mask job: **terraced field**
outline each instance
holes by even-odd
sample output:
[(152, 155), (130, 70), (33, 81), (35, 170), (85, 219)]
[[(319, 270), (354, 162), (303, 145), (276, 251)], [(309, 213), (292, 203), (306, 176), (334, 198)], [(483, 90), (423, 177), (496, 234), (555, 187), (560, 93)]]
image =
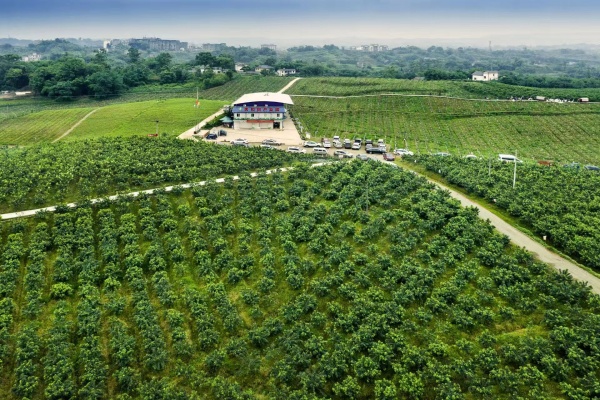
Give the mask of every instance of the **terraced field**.
[(199, 109), (194, 107), (195, 99), (189, 98), (187, 99), (171, 99), (160, 101), (151, 101), (120, 104), (103, 107), (87, 119), (63, 140), (78, 140), (97, 137), (134, 136), (143, 136), (154, 133), (156, 128), (155, 120), (159, 120), (159, 132), (176, 135), (192, 127), (200, 121), (219, 110), (227, 102), (206, 100), (201, 101)]
[(293, 114), (302, 129), (317, 138), (338, 135), (343, 138), (383, 138), (394, 147), (408, 147), (414, 151), (423, 153), (445, 151), (457, 154), (473, 153), (486, 156), (517, 152), (521, 158), (567, 161), (577, 160), (581, 162), (600, 163), (600, 104), (518, 102), (462, 100), (432, 97), (374, 96), (335, 99), (329, 98), (294, 96)]
[(582, 97), (587, 97), (594, 101), (600, 101), (600, 89), (596, 88), (590, 89), (544, 89), (509, 85), (496, 82), (431, 81), (393, 79), (375, 78), (359, 78), (327, 77), (325, 78), (305, 78), (298, 82), (285, 93), (292, 95), (311, 95), (344, 96), (391, 93), (410, 95), (431, 95), (483, 99), (506, 99), (512, 97), (526, 97), (545, 96), (550, 98), (575, 99)]
[(50, 142), (57, 138), (65, 132), (78, 121), (94, 109), (92, 108), (74, 108), (68, 109), (46, 110), (23, 115), (17, 118), (10, 118), (0, 122), (0, 145), (27, 145), (46, 142)]

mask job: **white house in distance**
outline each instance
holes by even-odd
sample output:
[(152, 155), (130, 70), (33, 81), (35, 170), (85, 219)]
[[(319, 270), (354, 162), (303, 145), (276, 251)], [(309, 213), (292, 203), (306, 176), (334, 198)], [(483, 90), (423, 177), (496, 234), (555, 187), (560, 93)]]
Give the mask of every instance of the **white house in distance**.
[(498, 80), (499, 76), (498, 71), (475, 71), (472, 75), (472, 80), (475, 81), (487, 81)]
[(261, 73), (263, 70), (269, 71), (273, 69), (274, 68), (268, 65), (260, 65), (255, 68), (255, 72)]
[(294, 69), (278, 69), (277, 71), (277, 75), (279, 76), (283, 76), (296, 75), (297, 71)]
[(255, 93), (245, 94), (233, 103), (232, 109), (233, 119), (233, 127), (235, 130), (244, 129), (283, 129), (286, 116), (286, 105), (292, 105), (293, 101), (289, 95), (281, 93), (263, 92)]

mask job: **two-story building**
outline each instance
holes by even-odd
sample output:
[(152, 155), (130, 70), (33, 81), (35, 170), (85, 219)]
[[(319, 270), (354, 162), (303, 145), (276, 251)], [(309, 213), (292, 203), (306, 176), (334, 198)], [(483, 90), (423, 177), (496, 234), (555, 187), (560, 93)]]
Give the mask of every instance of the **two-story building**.
[(499, 76), (498, 72), (496, 71), (475, 71), (472, 75), (472, 80), (475, 81), (487, 81), (498, 80)]
[(297, 72), (296, 69), (278, 69), (277, 71), (277, 75), (280, 76), (285, 76), (296, 75)]
[(265, 92), (258, 92), (244, 95), (234, 102), (232, 107), (233, 127), (235, 130), (242, 129), (283, 129), (287, 111), (286, 106), (294, 104), (291, 98), (288, 94)]

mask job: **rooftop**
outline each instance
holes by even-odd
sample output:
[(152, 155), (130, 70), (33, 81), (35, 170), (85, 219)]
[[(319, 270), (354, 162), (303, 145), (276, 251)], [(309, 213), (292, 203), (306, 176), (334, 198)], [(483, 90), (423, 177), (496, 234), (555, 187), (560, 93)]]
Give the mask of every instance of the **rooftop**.
[(252, 93), (245, 94), (235, 101), (233, 104), (259, 104), (263, 102), (267, 101), (286, 104), (294, 104), (290, 96), (282, 93), (262, 92)]

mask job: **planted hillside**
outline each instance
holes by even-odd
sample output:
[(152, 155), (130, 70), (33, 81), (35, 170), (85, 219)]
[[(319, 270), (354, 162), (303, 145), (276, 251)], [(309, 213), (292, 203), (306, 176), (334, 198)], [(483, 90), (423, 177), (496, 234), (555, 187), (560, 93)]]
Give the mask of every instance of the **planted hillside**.
[(142, 137), (89, 140), (40, 145), (22, 149), (4, 149), (0, 154), (0, 212), (24, 210), (62, 203), (156, 187), (197, 181), (213, 177), (285, 165), (303, 157), (285, 152), (259, 148), (244, 148), (237, 146), (224, 146), (168, 137), (152, 138)]
[(577, 99), (581, 97), (588, 97), (592, 101), (600, 101), (600, 89), (596, 88), (564, 89), (555, 89), (521, 86), (506, 84), (498, 82), (482, 82), (439, 80), (422, 80), (352, 77), (329, 77), (325, 78), (306, 78), (299, 81), (285, 93), (293, 95), (351, 96), (384, 94), (389, 93), (409, 95), (442, 96), (477, 99), (488, 99), (535, 98), (535, 96), (544, 96), (549, 98), (572, 99)]
[(508, 212), (540, 236), (545, 236), (551, 244), (596, 270), (600, 270), (600, 174), (580, 168), (546, 167), (528, 164), (518, 164), (515, 189), (512, 188), (514, 169), (514, 164), (495, 162), (490, 163), (486, 160), (468, 160), (452, 157), (425, 157), (418, 157), (428, 170), (441, 174), (448, 182), (463, 188)]
[(467, 100), (429, 97), (373, 96), (338, 99), (294, 96), (293, 116), (305, 132), (310, 132), (313, 137), (331, 137), (336, 134), (343, 138), (384, 139), (391, 147), (406, 147), (416, 153), (425, 153), (443, 151), (459, 154), (471, 153), (495, 156), (499, 153), (513, 153), (516, 149), (520, 156), (533, 159), (546, 159), (600, 163), (600, 105), (594, 104), (553, 103)]
[(1, 269), (0, 274), (0, 397), (5, 398), (260, 398), (565, 398), (598, 396), (600, 299), (586, 287), (534, 260), (530, 254), (509, 245), (507, 238), (499, 235), (471, 209), (462, 209), (447, 194), (408, 172), (377, 163), (337, 163), (318, 168), (299, 167), (286, 174), (279, 173), (196, 187), (174, 194), (121, 200), (35, 218), (0, 224)]

